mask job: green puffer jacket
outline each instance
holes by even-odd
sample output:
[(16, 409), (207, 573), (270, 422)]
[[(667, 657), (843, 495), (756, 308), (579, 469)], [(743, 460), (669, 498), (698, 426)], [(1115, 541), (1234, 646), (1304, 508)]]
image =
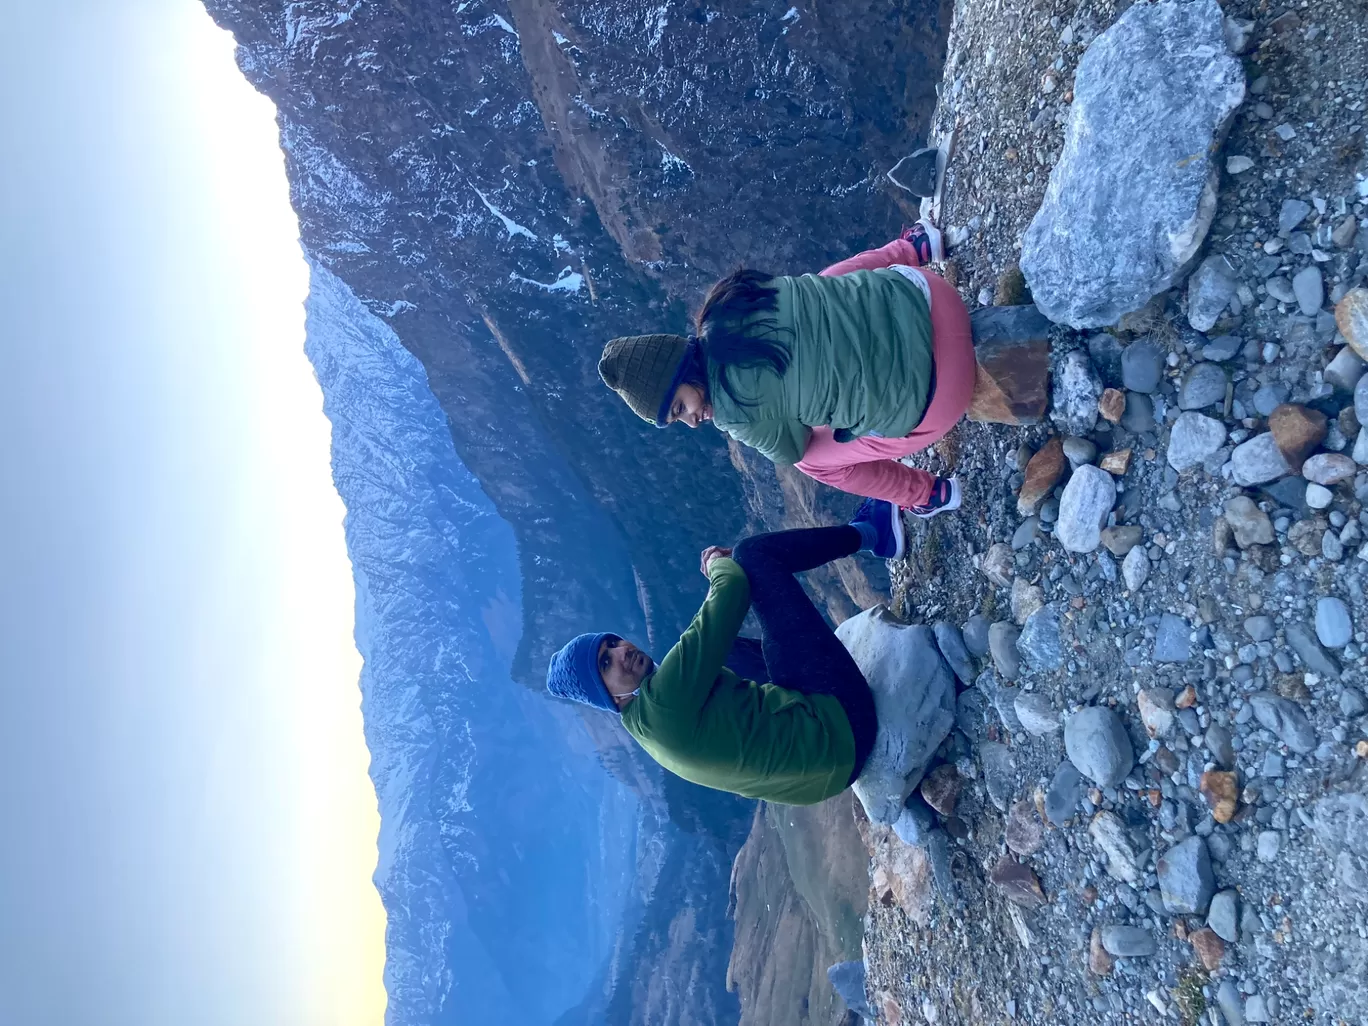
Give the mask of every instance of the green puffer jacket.
[(827, 426), (837, 431), (840, 440), (873, 434), (891, 438), (906, 436), (920, 423), (927, 401), (933, 366), (930, 308), (920, 288), (894, 269), (876, 269), (835, 276), (776, 277), (778, 339), (788, 345), (792, 360), (782, 377), (766, 367), (732, 367), (726, 371), (738, 398), (755, 404), (734, 401), (720, 385), (718, 366), (709, 365), (709, 388), (714, 424), (734, 439), (753, 448), (778, 465), (801, 461), (812, 427)]

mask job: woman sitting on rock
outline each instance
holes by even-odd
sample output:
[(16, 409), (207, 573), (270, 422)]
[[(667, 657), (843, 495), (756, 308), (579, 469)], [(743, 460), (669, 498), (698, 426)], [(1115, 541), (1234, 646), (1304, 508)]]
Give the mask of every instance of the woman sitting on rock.
[[(875, 743), (877, 725), (873, 695), (859, 668), (793, 576), (865, 548), (886, 559), (900, 556), (903, 542), (901, 516), (892, 504), (867, 500), (850, 525), (761, 534), (742, 540), (733, 550), (714, 546), (702, 551), (700, 567), (711, 583), (708, 595), (689, 628), (658, 665), (635, 645), (611, 633), (583, 634), (564, 646), (549, 662), (548, 687), (552, 694), (620, 713), (625, 727), (655, 761), (685, 779), (704, 786), (779, 803), (812, 805), (839, 793), (856, 781)], [(734, 671), (739, 629), (750, 607), (760, 620), (763, 663), (755, 662), (751, 680)]]
[(697, 427), (707, 421), (778, 464), (792, 464), (812, 478), (851, 493), (885, 500), (925, 518), (960, 506), (958, 481), (940, 478), (897, 461), (927, 447), (947, 433), (968, 409), (974, 388), (975, 361), (968, 313), (955, 288), (922, 265), (944, 256), (939, 230), (921, 221), (898, 239), (810, 275), (774, 277), (743, 268), (712, 286), (697, 315), (693, 337), (662, 334), (616, 338), (606, 346), (599, 364), (600, 376), (639, 416), (661, 428), (675, 422)]

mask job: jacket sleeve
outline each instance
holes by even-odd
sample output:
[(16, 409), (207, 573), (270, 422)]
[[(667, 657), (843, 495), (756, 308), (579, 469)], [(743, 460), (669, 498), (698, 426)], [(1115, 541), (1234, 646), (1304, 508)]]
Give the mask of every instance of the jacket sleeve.
[(784, 465), (790, 465), (801, 461), (810, 437), (810, 428), (794, 418), (778, 418), (738, 424), (725, 428), (726, 433), (738, 441), (758, 451), (773, 463)]
[(725, 663), (750, 606), (749, 582), (743, 569), (732, 559), (720, 556), (710, 564), (710, 590), (701, 608), (678, 642), (663, 659), (647, 685), (653, 701), (679, 714), (694, 715), (700, 711)]

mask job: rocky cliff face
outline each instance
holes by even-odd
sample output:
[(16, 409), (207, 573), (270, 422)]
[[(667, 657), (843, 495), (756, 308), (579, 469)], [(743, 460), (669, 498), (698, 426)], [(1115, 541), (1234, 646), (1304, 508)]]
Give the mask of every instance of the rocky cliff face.
[(536, 682), (549, 650), (564, 637), (609, 620), (619, 631), (662, 639), (688, 621), (704, 588), (693, 569), (699, 548), (734, 536), (747, 524), (742, 490), (719, 437), (710, 430), (655, 432), (605, 393), (594, 369), (603, 341), (619, 333), (683, 328), (685, 309), (709, 280), (738, 262), (779, 271), (805, 272), (888, 237), (907, 216), (880, 173), (918, 141), (932, 105), (949, 9), (941, 0), (842, 0), (817, 12), (777, 3), (711, 6), (695, 3), (396, 0), (205, 0), (213, 17), (236, 34), (243, 73), (276, 103), (303, 243), (311, 256), (350, 285), (420, 359), (451, 422), (456, 449), (519, 536), (528, 620), (514, 674)]

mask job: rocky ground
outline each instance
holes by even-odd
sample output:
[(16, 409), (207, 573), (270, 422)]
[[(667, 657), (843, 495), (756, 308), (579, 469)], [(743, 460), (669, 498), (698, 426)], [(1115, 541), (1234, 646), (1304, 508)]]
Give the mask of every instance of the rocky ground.
[[(924, 791), (949, 842), (938, 890), (935, 864), (884, 827), (867, 829), (875, 884), (865, 930), (868, 1013), (885, 1024), (1116, 1021), (1368, 1023), (1368, 437), (1368, 379), (1348, 340), (1364, 355), (1368, 273), (1368, 162), (1363, 151), (1368, 85), (1368, 7), (1354, 0), (1229, 2), (1224, 5), (1231, 42), (1241, 53), (1249, 89), (1219, 153), (1220, 199), (1202, 257), (1224, 257), (1218, 273), (1180, 284), (1109, 330), (1054, 332), (1055, 408), (1050, 422), (1022, 429), (965, 423), (918, 464), (957, 473), (966, 491), (963, 511), (910, 527), (910, 556), (892, 567), (894, 604), (910, 619), (959, 625), (970, 653), (954, 731)], [(959, 126), (942, 220), (967, 237), (945, 269), (971, 307), (1023, 300), (1016, 261), (1062, 144), (1079, 56), (1129, 4), (962, 0), (957, 6), (937, 121)]]

